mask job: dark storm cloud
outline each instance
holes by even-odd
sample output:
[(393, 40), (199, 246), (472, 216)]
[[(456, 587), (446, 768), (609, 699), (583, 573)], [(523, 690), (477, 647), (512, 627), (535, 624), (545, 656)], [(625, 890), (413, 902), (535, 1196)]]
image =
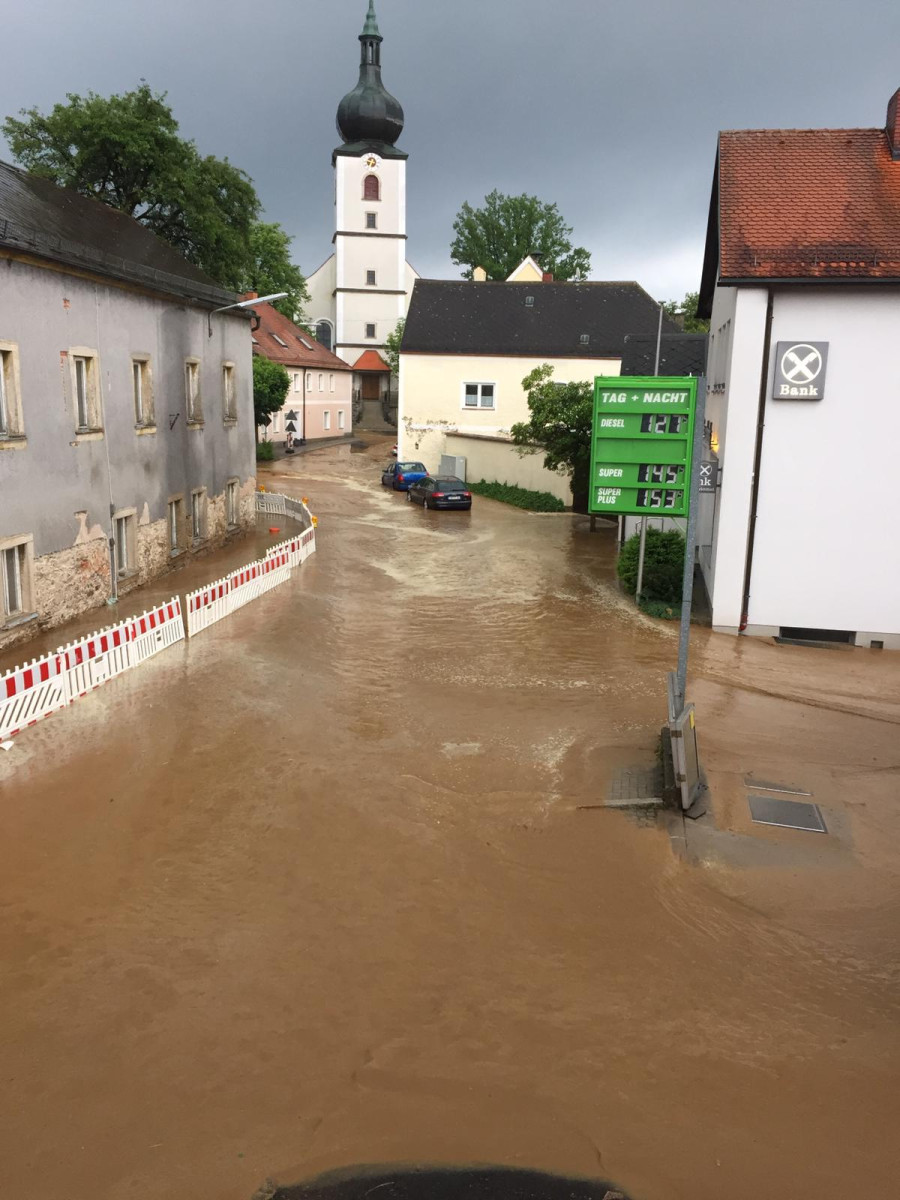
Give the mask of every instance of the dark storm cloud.
[[(463, 200), (477, 203), (492, 187), (554, 199), (592, 255), (595, 278), (636, 278), (658, 296), (676, 296), (697, 286), (718, 128), (881, 125), (889, 94), (900, 85), (900, 6), (893, 0), (754, 0), (635, 1), (615, 4), (581, 0), (377, 0), (386, 86), (403, 102), (408, 123), (401, 144), (409, 153), (409, 258), (424, 275), (456, 276), (448, 254), (453, 218)], [(156, 90), (166, 90), (185, 134), (195, 138), (202, 151), (228, 157), (252, 174), (268, 214), (295, 235), (295, 256), (308, 274), (330, 253), (333, 223), (331, 163), (337, 102), (355, 83), (365, 0), (271, 0), (264, 6), (214, 0), (47, 0), (6, 9), (4, 40), (8, 52), (0, 82), (0, 115), (28, 106), (49, 107), (68, 91), (121, 92), (145, 77)]]

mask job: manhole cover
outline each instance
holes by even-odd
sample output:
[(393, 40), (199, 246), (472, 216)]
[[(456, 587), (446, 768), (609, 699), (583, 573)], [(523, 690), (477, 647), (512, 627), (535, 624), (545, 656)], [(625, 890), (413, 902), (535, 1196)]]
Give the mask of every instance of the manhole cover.
[(808, 831), (828, 833), (819, 809), (816, 804), (780, 799), (770, 796), (750, 795), (748, 799), (752, 820), (758, 823)]

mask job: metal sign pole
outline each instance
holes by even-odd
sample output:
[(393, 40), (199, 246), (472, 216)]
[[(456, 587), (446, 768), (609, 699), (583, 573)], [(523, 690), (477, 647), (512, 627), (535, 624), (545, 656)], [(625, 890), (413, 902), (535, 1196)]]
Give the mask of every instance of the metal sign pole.
[(677, 697), (680, 712), (685, 708), (687, 670), (697, 531), (699, 486), (699, 464), (702, 456), (705, 418), (706, 386), (706, 376), (700, 376), (697, 381), (697, 391), (694, 424), (694, 438), (692, 454), (692, 465), (684, 566), (682, 605), (677, 671)]
[(642, 590), (647, 528), (647, 516), (642, 516), (640, 522), (640, 533), (638, 565), (635, 602), (639, 604)]

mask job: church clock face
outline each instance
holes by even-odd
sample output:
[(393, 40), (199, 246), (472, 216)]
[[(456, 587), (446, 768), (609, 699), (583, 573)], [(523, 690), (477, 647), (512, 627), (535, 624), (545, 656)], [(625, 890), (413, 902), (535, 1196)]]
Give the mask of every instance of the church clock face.
[(375, 154), (370, 154), (365, 157), (364, 163), (366, 167), (370, 169), (377, 169), (380, 165), (380, 160)]

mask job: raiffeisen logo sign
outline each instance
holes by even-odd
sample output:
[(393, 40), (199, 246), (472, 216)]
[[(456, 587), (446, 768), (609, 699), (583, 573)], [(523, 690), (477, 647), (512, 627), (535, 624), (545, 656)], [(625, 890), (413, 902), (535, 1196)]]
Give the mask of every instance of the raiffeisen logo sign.
[(775, 366), (773, 384), (773, 399), (821, 400), (824, 396), (827, 360), (829, 342), (778, 342), (776, 346)]

